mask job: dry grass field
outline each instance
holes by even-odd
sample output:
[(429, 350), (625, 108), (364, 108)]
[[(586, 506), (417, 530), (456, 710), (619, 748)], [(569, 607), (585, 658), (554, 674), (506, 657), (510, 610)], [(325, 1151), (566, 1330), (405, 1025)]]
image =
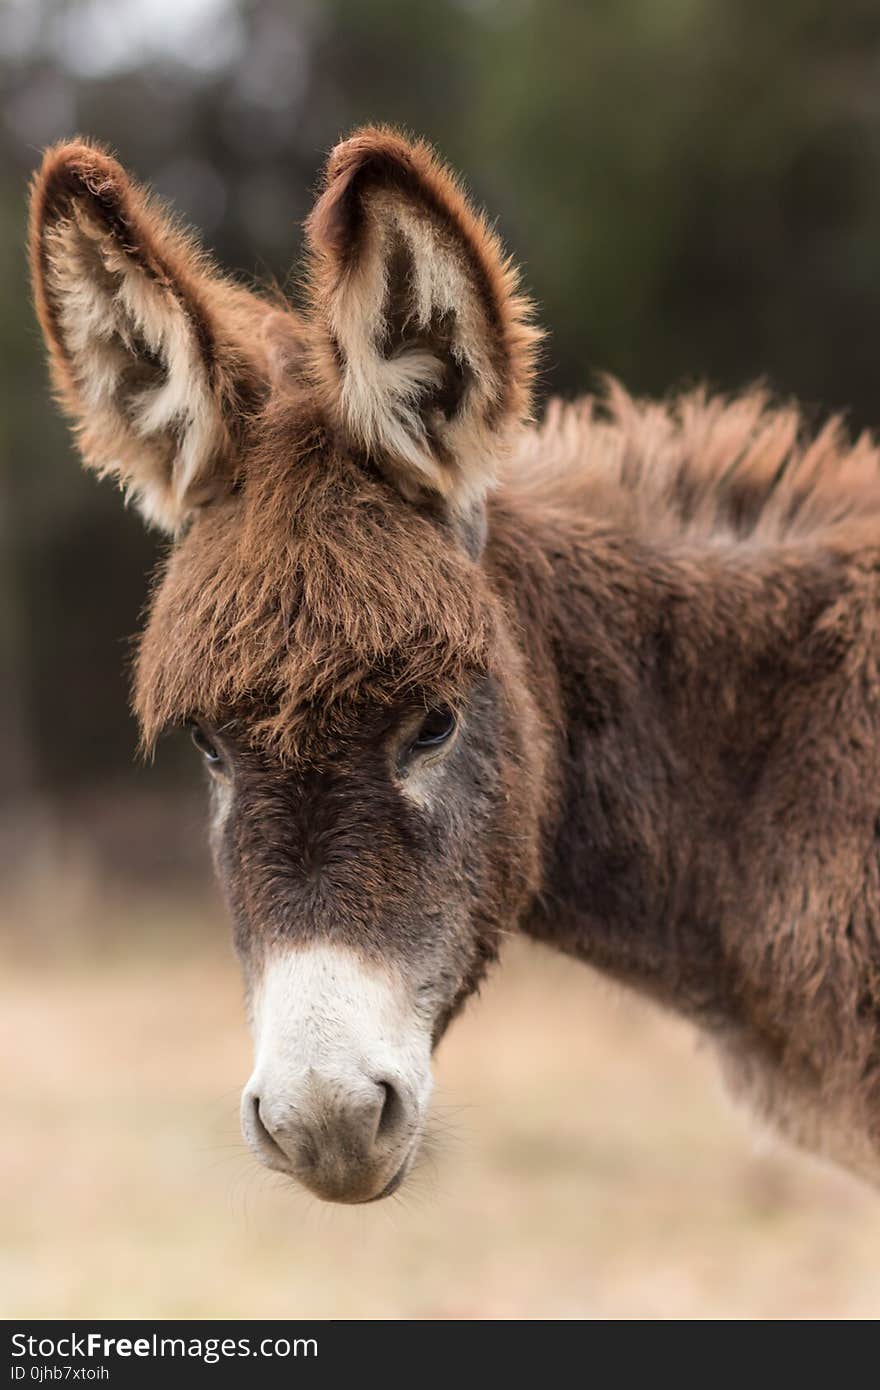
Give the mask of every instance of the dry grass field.
[(880, 1315), (880, 1197), (812, 1161), (756, 1138), (749, 1121), (732, 1110), (692, 1032), (562, 959), (514, 942), (504, 967), (442, 1046), (438, 1068), (437, 1133), (430, 1156), (400, 1196), (374, 1208), (329, 1208), (296, 1192), (252, 1163), (237, 1133), (238, 1090), (250, 1063), (237, 970), (219, 912), (149, 903), (106, 913), (97, 936), (30, 933), (25, 952), (20, 929), (5, 937), (0, 984), (0, 1313), (5, 1316), (62, 1317), (634, 1318), (869, 1317)]

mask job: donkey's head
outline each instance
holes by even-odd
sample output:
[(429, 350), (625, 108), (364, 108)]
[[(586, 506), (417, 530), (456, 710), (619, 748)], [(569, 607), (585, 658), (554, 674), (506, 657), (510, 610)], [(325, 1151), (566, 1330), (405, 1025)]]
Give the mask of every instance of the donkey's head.
[(85, 143), (66, 144), (48, 152), (34, 189), (31, 249), (35, 291), (58, 391), (91, 467), (115, 475), (148, 519), (175, 537), (139, 647), (134, 700), (146, 747), (169, 723), (189, 723), (209, 774), (214, 859), (232, 914), (252, 1012), (257, 1060), (241, 1104), (244, 1133), (257, 1156), (330, 1200), (365, 1201), (393, 1191), (412, 1164), (426, 1121), (432, 1049), (496, 952), (499, 931), (516, 920), (535, 885), (543, 734), (521, 670), (502, 596), (484, 564), (487, 492), (512, 431), (526, 414), (535, 335), (496, 238), (427, 149), (383, 130), (365, 130), (335, 149), (307, 229), (308, 307), (302, 315), (224, 280), (105, 152)]

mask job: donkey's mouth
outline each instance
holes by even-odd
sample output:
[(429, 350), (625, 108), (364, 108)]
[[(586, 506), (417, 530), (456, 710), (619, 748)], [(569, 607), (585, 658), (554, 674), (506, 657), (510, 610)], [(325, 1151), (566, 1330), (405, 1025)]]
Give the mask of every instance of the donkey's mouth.
[(406, 1156), (396, 1172), (382, 1190), (370, 1198), (365, 1199), (364, 1205), (380, 1201), (393, 1195), (401, 1186), (409, 1171), (413, 1154), (412, 1149)]
[(355, 1175), (349, 1180), (328, 1182), (313, 1172), (305, 1172), (290, 1168), (286, 1170), (296, 1183), (318, 1199), (328, 1203), (348, 1206), (372, 1204), (392, 1196), (401, 1186), (409, 1173), (417, 1145), (413, 1145), (391, 1177), (380, 1190), (369, 1194), (369, 1181)]
[(409, 1147), (399, 1165), (381, 1189), (369, 1195), (364, 1195), (364, 1187), (370, 1187), (361, 1180), (349, 1186), (328, 1188), (322, 1184), (316, 1184), (313, 1175), (300, 1172), (291, 1173), (297, 1183), (302, 1185), (315, 1196), (322, 1200), (333, 1204), (350, 1205), (369, 1205), (386, 1199), (398, 1191), (410, 1172), (419, 1147), (419, 1141), (417, 1138)]

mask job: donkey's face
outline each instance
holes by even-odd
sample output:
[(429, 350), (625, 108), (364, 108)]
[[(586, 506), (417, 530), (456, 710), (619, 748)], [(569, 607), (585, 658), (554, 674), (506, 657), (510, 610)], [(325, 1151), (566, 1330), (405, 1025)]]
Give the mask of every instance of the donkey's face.
[(484, 572), (485, 494), (512, 429), (525, 414), (534, 337), (495, 238), (427, 150), (382, 131), (365, 131), (336, 148), (307, 230), (310, 304), (303, 317), (229, 284), (167, 223), (108, 155), (84, 144), (65, 145), (48, 154), (33, 194), (32, 257), (37, 301), (62, 402), (75, 416), (87, 463), (118, 476), (146, 515), (177, 538), (158, 583), (139, 654), (134, 702), (148, 746), (168, 723), (189, 723), (209, 773), (214, 860), (232, 913), (250, 1001), (257, 1061), (242, 1101), (243, 1130), (256, 1155), (328, 1199), (363, 1202), (394, 1191), (412, 1164), (427, 1117), (431, 1052), (535, 886), (542, 738), (501, 604)]
[(270, 1166), (293, 1173), (321, 1197), (363, 1201), (396, 1189), (414, 1157), (424, 1125), (431, 1086), (431, 1053), (454, 1012), (476, 985), (496, 951), (499, 921), (508, 920), (524, 889), (521, 866), (509, 868), (514, 828), (501, 758), (518, 732), (508, 726), (512, 715), (490, 677), (482, 677), (451, 703), (358, 704), (350, 730), (326, 743), (317, 737), (312, 758), (288, 768), (231, 731), (200, 724), (195, 735), (209, 768), (213, 802), (212, 835), (215, 862), (230, 905), (250, 990), (256, 1054), (254, 1071), (242, 1098), (242, 1128), (253, 1150)]

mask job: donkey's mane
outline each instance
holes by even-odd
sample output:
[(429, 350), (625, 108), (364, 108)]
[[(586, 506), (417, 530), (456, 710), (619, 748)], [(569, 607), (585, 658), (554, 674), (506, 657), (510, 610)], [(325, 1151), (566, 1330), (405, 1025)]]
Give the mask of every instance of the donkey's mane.
[(799, 406), (775, 404), (766, 390), (757, 387), (733, 400), (698, 389), (660, 402), (634, 399), (617, 383), (609, 380), (603, 393), (567, 403), (552, 400), (542, 422), (525, 436), (511, 462), (504, 486), (526, 505), (554, 507), (627, 528), (648, 539), (724, 542), (752, 539), (769, 542), (816, 537), (844, 524), (880, 514), (880, 445), (866, 432), (853, 441), (841, 416), (830, 417), (817, 432), (811, 432)]

